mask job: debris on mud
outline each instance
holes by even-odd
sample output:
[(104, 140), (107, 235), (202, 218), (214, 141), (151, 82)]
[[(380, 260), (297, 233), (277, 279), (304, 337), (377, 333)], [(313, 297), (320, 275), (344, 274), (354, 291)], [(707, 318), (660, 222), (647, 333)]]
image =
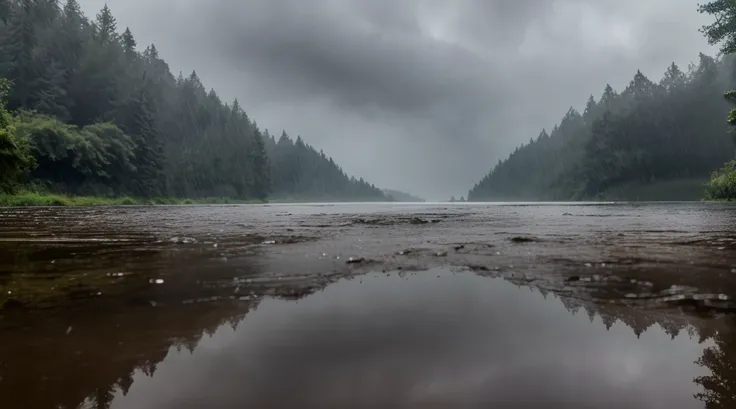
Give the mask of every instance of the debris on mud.
[[(435, 224), (442, 222), (442, 219), (430, 219), (417, 216), (405, 217), (390, 217), (368, 218), (354, 218), (348, 225), (352, 224), (374, 226), (388, 226), (404, 224), (416, 225)], [(335, 225), (329, 225), (325, 227), (332, 227)]]
[(540, 241), (534, 238), (521, 236), (515, 236), (509, 240), (515, 243), (525, 243), (535, 242)]
[(195, 238), (189, 237), (180, 237), (174, 236), (176, 237), (172, 237), (169, 241), (172, 243), (177, 244), (195, 244), (198, 242)]
[(449, 254), (448, 253), (447, 251), (439, 251), (435, 253), (435, 256), (440, 257), (445, 257)]
[(121, 272), (117, 273), (107, 273), (107, 276), (110, 277), (121, 277), (125, 276), (125, 273)]
[(366, 259), (362, 257), (349, 257), (348, 261), (347, 259), (346, 262), (348, 264), (357, 264), (362, 263), (367, 260)]
[(429, 221), (416, 217), (414, 217), (410, 219), (410, 224), (425, 224), (429, 223)]

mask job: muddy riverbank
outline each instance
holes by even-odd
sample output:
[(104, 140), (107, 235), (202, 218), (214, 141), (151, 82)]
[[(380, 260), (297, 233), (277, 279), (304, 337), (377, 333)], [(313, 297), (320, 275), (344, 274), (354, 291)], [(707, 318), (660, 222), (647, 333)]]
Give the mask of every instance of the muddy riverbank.
[(682, 303), (710, 300), (713, 306), (729, 307), (736, 288), (736, 205), (696, 204), (504, 205), (389, 205), (361, 204), (229, 206), (205, 206), (0, 209), (0, 303), (4, 310), (38, 308), (81, 303), (163, 304), (269, 295), (297, 295), (311, 292), (339, 278), (374, 271), (406, 270), (417, 271), (440, 266), (466, 267), (482, 274), (524, 281), (554, 291), (564, 291), (583, 298), (605, 298), (640, 304), (671, 299)]

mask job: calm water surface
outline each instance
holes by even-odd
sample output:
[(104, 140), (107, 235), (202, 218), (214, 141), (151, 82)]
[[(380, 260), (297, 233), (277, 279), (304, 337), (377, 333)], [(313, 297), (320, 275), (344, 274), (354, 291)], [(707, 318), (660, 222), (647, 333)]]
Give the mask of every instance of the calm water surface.
[[(694, 304), (633, 303), (629, 296), (673, 294), (733, 297), (736, 291), (736, 207), (689, 204), (574, 206), (363, 205), (0, 210), (0, 320), (0, 408), (477, 408), (736, 408), (736, 320), (724, 311), (693, 309)], [(351, 257), (366, 257), (365, 263), (345, 263)]]
[[(241, 309), (174, 312), (156, 309), (143, 319), (135, 313), (76, 322), (68, 335), (59, 318), (33, 328), (34, 342), (21, 346), (26, 339), (15, 338), (1, 347), (4, 370), (0, 390), (8, 407), (75, 407), (146, 408), (329, 408), (336, 407), (415, 408), (453, 407), (578, 408), (703, 408), (705, 404), (695, 395), (706, 392), (712, 401), (728, 398), (717, 384), (734, 385), (734, 365), (724, 365), (733, 354), (736, 338), (726, 333), (708, 338), (727, 324), (717, 319), (702, 320), (615, 307), (597, 307), (467, 272), (436, 270), (405, 274), (372, 274), (339, 282), (298, 301), (266, 299), (247, 313)], [(188, 315), (193, 325), (182, 333), (182, 322)], [(71, 395), (71, 391), (90, 393), (85, 397)]]

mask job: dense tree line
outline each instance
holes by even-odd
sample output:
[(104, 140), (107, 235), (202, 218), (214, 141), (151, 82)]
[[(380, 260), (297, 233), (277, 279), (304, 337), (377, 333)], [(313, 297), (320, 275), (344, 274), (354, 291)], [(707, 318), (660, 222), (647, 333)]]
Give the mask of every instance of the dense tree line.
[(278, 140), (266, 132), (266, 150), (271, 160), (271, 175), (274, 187), (273, 196), (287, 198), (300, 197), (318, 197), (324, 199), (340, 199), (344, 197), (381, 200), (392, 200), (384, 192), (360, 178), (348, 177), (338, 165), (322, 151), (318, 151), (306, 143), (299, 136), (294, 142), (284, 131)]
[[(702, 14), (709, 14), (715, 18), (714, 23), (702, 27), (701, 31), (706, 37), (711, 45), (721, 43), (720, 51), (724, 54), (731, 54), (736, 53), (736, 2), (729, 0), (715, 0), (698, 6), (698, 11)], [(732, 160), (723, 167), (713, 174), (708, 186), (708, 196), (712, 199), (736, 200), (736, 160)], [(725, 98), (732, 106), (736, 105), (736, 89), (725, 92)], [(728, 123), (732, 126), (736, 126), (736, 108), (732, 108), (728, 115)]]
[(3, 111), (0, 117), (0, 183), (5, 191), (20, 182), (29, 183), (51, 191), (75, 194), (194, 197), (216, 196), (249, 199), (262, 199), (272, 195), (294, 198), (357, 200), (387, 200), (382, 191), (363, 181), (350, 178), (328, 157), (305, 144), (300, 137), (294, 144), (285, 134), (277, 144), (247, 116), (238, 102), (223, 103), (214, 90), (206, 90), (196, 73), (174, 76), (153, 44), (140, 51), (130, 29), (119, 32), (116, 20), (106, 5), (93, 21), (86, 18), (76, 0), (0, 0), (0, 77), (11, 80), (2, 89), (7, 108), (13, 115)]
[(572, 107), (550, 133), (545, 130), (498, 163), (469, 193), (469, 200), (561, 200), (603, 197), (609, 190), (628, 184), (650, 185), (665, 181), (689, 179), (705, 180), (725, 162), (734, 158), (734, 144), (728, 134), (728, 124), (724, 119), (730, 107), (723, 97), (723, 90), (736, 82), (736, 60), (730, 55), (718, 60), (700, 53), (698, 64), (691, 64), (686, 73), (673, 63), (659, 82), (654, 82), (639, 71), (620, 94), (607, 84), (598, 101), (591, 95), (582, 114)]

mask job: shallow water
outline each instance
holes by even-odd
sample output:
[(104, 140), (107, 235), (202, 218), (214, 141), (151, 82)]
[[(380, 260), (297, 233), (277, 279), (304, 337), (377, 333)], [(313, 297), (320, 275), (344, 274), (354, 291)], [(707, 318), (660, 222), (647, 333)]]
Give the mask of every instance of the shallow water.
[(0, 408), (47, 408), (354, 407), (399, 408), (471, 407), (552, 408), (706, 408), (736, 408), (736, 323), (732, 317), (736, 292), (736, 206), (678, 203), (674, 204), (563, 204), (539, 205), (407, 204), (137, 207), (60, 209), (0, 209)]
[(736, 372), (721, 365), (736, 344), (733, 334), (710, 335), (731, 325), (726, 318), (697, 319), (618, 307), (600, 307), (517, 286), (502, 279), (482, 277), (469, 272), (438, 269), (425, 272), (372, 274), (338, 282), (300, 300), (265, 299), (257, 305), (190, 311), (150, 310), (145, 318), (137, 311), (109, 316), (56, 316), (22, 331), (8, 334), (0, 348), (4, 373), (0, 388), (6, 407), (74, 407), (150, 408), (257, 407), (319, 408), (344, 407), (409, 408), (439, 407), (594, 408), (704, 408), (704, 402), (693, 395), (709, 391), (703, 388), (715, 368), (717, 379), (734, 384)]

